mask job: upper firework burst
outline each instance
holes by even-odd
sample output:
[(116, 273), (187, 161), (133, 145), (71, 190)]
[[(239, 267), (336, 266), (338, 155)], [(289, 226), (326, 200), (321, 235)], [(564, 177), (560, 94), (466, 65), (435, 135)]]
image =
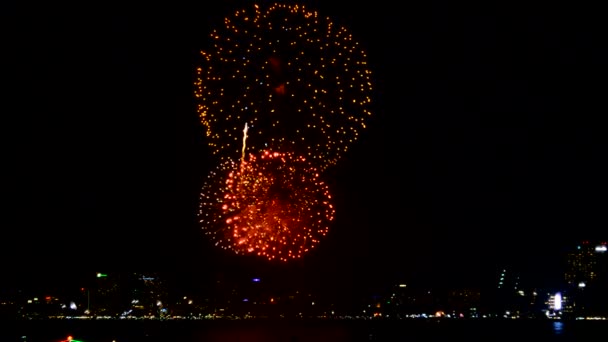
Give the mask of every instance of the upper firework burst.
[(265, 149), (291, 151), (304, 155), (321, 170), (336, 163), (365, 126), (366, 120), (370, 114), (372, 84), (365, 53), (346, 28), (336, 26), (328, 19), (299, 5), (275, 4), (267, 7), (256, 5), (225, 18), (223, 25), (211, 33), (212, 47), (202, 53), (201, 65), (197, 69), (197, 77), (195, 91), (200, 119), (206, 129), (207, 139), (214, 155), (237, 157), (240, 153), (244, 124), (249, 126), (247, 146), (254, 153)]

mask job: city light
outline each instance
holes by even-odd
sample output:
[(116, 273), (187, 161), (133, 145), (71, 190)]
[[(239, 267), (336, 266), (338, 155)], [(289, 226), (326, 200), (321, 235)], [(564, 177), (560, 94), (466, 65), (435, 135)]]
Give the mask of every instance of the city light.
[(554, 301), (554, 308), (557, 312), (558, 311), (562, 309), (562, 299), (561, 292), (560, 294), (559, 292), (555, 294)]

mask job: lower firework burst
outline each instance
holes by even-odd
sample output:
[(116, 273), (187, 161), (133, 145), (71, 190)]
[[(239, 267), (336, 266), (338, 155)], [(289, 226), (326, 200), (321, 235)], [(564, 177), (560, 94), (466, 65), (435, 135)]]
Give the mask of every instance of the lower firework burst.
[(215, 172), (210, 173), (200, 195), (199, 218), (203, 230), (215, 241), (216, 245), (225, 249), (230, 249), (239, 254), (257, 255), (271, 260), (276, 259), (283, 261), (299, 258), (317, 245), (322, 237), (326, 235), (328, 227), (334, 216), (334, 210), (327, 185), (321, 181), (319, 172), (302, 157), (289, 153), (265, 151), (258, 155), (249, 154), (249, 160), (224, 161)]

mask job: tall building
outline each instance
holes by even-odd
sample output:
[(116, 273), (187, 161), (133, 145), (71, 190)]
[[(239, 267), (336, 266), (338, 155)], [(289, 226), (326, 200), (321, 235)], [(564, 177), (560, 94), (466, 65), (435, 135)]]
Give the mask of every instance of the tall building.
[(124, 286), (124, 278), (122, 274), (118, 273), (109, 273), (111, 274), (96, 272), (90, 286), (82, 290), (86, 292), (87, 300), (87, 307), (86, 312), (96, 316), (116, 317), (124, 308), (125, 295)]
[(169, 297), (165, 280), (159, 273), (150, 272), (148, 273), (133, 273), (129, 275), (130, 284), (129, 288), (130, 292), (130, 302), (131, 306), (129, 313), (142, 316), (161, 318), (165, 317), (168, 313), (168, 305)]
[(518, 272), (509, 267), (503, 267), (498, 273), (494, 288), (488, 292), (489, 298), (489, 306), (491, 314), (496, 315), (499, 317), (508, 316), (512, 315), (516, 310), (516, 301), (520, 288), (520, 276)]
[(606, 294), (606, 290), (608, 285), (608, 274), (607, 270), (608, 260), (608, 242), (599, 242), (583, 241), (566, 254), (564, 278), (571, 300), (570, 304), (564, 309), (569, 313), (579, 317), (608, 314), (608, 299)]
[(128, 316), (151, 317), (161, 318), (167, 314), (168, 294), (164, 278), (156, 273), (142, 273), (114, 272), (112, 273), (96, 273), (89, 288), (83, 288), (87, 297), (87, 312), (94, 316), (101, 317), (115, 317)]
[(606, 242), (596, 243), (592, 243), (589, 241), (583, 241), (575, 247), (575, 249), (567, 253), (566, 260), (565, 281), (570, 286), (584, 286), (595, 281), (605, 267), (606, 252), (608, 247)]

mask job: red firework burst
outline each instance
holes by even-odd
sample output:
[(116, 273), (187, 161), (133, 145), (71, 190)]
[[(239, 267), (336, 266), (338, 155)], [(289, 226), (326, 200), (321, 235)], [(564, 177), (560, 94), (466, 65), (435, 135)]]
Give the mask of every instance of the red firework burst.
[(200, 196), (199, 219), (205, 232), (213, 238), (220, 247), (232, 250), (238, 254), (257, 255), (271, 260), (276, 259), (283, 261), (299, 258), (316, 246), (328, 230), (329, 223), (333, 220), (334, 211), (328, 187), (320, 178), (318, 170), (311, 166), (304, 157), (290, 153), (265, 151), (258, 155), (249, 154), (249, 160), (223, 162), (218, 169), (210, 174)]

